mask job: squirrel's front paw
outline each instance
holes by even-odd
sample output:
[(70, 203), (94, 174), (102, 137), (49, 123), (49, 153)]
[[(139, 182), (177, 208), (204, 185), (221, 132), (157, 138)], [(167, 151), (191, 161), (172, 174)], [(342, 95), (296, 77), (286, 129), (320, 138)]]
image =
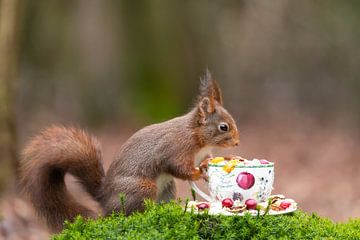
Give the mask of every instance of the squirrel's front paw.
[(202, 176), (201, 177), (207, 182), (208, 182), (208, 178), (207, 173), (209, 163), (211, 159), (210, 157), (209, 157), (205, 159), (200, 163), (200, 167), (199, 168), (202, 173)]
[(199, 167), (202, 172), (206, 172), (208, 168), (208, 165), (210, 161), (212, 158), (208, 157), (206, 158), (201, 162)]
[(193, 181), (199, 180), (202, 176), (202, 171), (197, 167), (195, 167), (192, 172), (191, 179)]

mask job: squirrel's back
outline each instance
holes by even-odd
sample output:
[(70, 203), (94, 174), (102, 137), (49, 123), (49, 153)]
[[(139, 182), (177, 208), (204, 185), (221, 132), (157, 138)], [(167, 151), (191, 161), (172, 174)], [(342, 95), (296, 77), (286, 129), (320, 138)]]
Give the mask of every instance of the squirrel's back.
[[(113, 178), (111, 173), (117, 174), (121, 173), (122, 176), (127, 175), (141, 175), (150, 178), (156, 178), (161, 172), (161, 168), (166, 166), (165, 161), (172, 157), (175, 157), (182, 154), (182, 152), (188, 153), (193, 149), (197, 149), (197, 143), (194, 138), (191, 127), (194, 112), (190, 112), (182, 116), (160, 123), (153, 124), (145, 127), (139, 130), (130, 137), (122, 146), (115, 160), (109, 168), (106, 178)], [(157, 168), (157, 171), (153, 171), (153, 168)]]
[(76, 215), (80, 214), (85, 217), (91, 217), (95, 214), (81, 205), (70, 195), (66, 189), (64, 178), (65, 173), (68, 172), (77, 177), (88, 193), (96, 199), (99, 195), (99, 191), (104, 177), (104, 171), (102, 165), (102, 155), (100, 145), (96, 139), (83, 131), (75, 128), (66, 128), (58, 126), (52, 126), (44, 130), (30, 141), (23, 152), (23, 157), (20, 172), (20, 177), (19, 182), (22, 193), (30, 202), (34, 207), (41, 218), (46, 221), (49, 227), (54, 231), (58, 231), (62, 229), (64, 220), (69, 219), (73, 219)]

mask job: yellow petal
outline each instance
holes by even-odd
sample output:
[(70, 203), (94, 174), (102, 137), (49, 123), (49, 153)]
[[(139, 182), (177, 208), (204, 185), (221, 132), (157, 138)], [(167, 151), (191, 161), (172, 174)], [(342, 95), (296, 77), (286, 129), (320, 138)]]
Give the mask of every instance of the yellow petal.
[(217, 157), (213, 158), (210, 162), (211, 163), (218, 163), (224, 161), (224, 158), (222, 157)]
[(234, 170), (235, 167), (239, 161), (240, 160), (236, 160), (236, 159), (234, 160), (230, 160), (223, 168), (224, 171), (228, 173), (229, 173)]

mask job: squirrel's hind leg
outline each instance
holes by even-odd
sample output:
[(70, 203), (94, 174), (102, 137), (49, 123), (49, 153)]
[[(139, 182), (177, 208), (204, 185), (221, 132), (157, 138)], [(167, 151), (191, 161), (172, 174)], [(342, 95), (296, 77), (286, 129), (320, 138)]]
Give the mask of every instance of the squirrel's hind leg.
[(159, 189), (159, 193), (158, 193), (156, 201), (158, 202), (162, 202), (162, 201), (166, 202), (170, 202), (171, 200), (175, 199), (176, 193), (176, 189), (175, 182), (173, 179), (167, 183), (164, 187), (163, 189)]
[[(113, 212), (122, 212), (125, 210), (125, 214), (128, 215), (136, 211), (140, 211), (140, 212), (144, 210), (144, 200), (149, 199), (156, 200), (156, 195), (157, 189), (156, 184), (153, 180), (142, 178), (128, 177), (118, 179), (112, 188), (107, 190), (112, 192), (105, 197), (105, 204), (102, 204), (106, 215), (109, 215)], [(120, 202), (122, 201), (120, 195), (124, 193), (124, 202)], [(125, 203), (125, 209), (123, 205), (123, 204)]]

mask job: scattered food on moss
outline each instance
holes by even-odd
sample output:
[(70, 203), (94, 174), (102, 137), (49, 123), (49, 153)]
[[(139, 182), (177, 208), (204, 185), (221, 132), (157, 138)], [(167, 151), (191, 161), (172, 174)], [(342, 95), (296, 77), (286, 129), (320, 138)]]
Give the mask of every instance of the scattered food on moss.
[(335, 223), (328, 219), (320, 217), (314, 214), (310, 215), (299, 210), (291, 214), (275, 216), (265, 216), (255, 217), (248, 215), (242, 217), (238, 216), (215, 216), (209, 215), (205, 212), (201, 214), (196, 214), (184, 211), (179, 203), (173, 202), (165, 204), (156, 204), (150, 201), (146, 201), (146, 211), (143, 213), (136, 213), (128, 217), (121, 214), (116, 214), (106, 217), (102, 217), (96, 220), (90, 220), (86, 221), (80, 216), (72, 223), (66, 223), (66, 227), (64, 231), (58, 235), (53, 236), (53, 240), (82, 239), (196, 239), (360, 239), (360, 219), (356, 220), (350, 220), (346, 223)]

